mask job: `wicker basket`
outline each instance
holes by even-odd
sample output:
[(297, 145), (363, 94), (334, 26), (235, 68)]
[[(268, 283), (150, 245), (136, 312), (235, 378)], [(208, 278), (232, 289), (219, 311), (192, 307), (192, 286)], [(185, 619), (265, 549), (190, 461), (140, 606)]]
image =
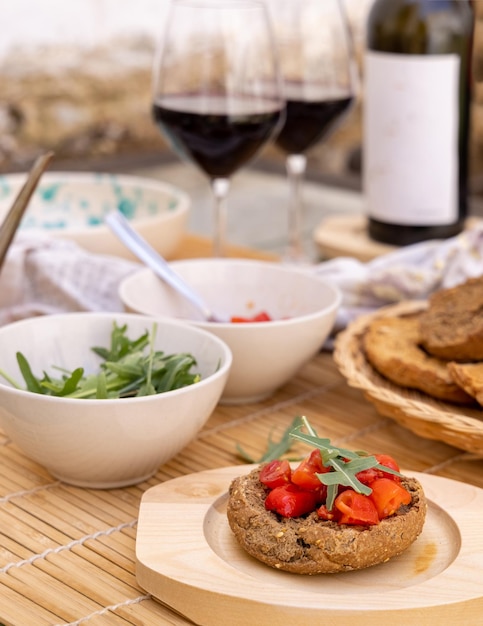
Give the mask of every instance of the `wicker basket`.
[(335, 363), (350, 386), (360, 389), (368, 400), (373, 403), (380, 414), (393, 419), (405, 427), (423, 437), (441, 441), (471, 453), (477, 457), (483, 457), (483, 409), (462, 407), (434, 399), (424, 393), (397, 386), (376, 372), (365, 358), (362, 342), (362, 338), (368, 325), (375, 317), (411, 314), (426, 307), (424, 303), (412, 301), (382, 308), (375, 313), (363, 316), (353, 322), (337, 336), (334, 354)]

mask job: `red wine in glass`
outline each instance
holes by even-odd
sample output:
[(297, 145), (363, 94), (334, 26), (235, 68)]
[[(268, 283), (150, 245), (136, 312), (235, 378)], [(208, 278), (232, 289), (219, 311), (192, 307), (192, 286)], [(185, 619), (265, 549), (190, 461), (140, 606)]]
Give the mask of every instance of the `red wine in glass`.
[(286, 120), (276, 139), (276, 145), (286, 153), (286, 166), (290, 191), (289, 214), (289, 244), (285, 259), (292, 263), (305, 263), (309, 260), (304, 251), (302, 235), (302, 187), (307, 161), (306, 152), (316, 144), (325, 140), (350, 109), (355, 95), (356, 68), (351, 36), (342, 0), (267, 0), (271, 12), (284, 82), (284, 94), (286, 102)]
[(285, 110), (277, 50), (264, 0), (171, 0), (166, 24), (161, 38), (158, 43), (153, 75), (152, 114), (155, 122), (173, 149), (181, 158), (196, 165), (209, 179), (214, 201), (214, 256), (223, 256), (225, 242), (226, 200), (232, 175), (254, 158), (263, 145), (271, 140), (279, 125)]
[(286, 102), (286, 120), (275, 141), (280, 148), (288, 154), (302, 154), (324, 138), (344, 116), (350, 109), (353, 99), (352, 94), (338, 97), (316, 100), (293, 99), (289, 97)]
[(306, 169), (306, 158), (305, 153), (313, 146), (327, 137), (344, 118), (349, 111), (354, 99), (353, 93), (347, 92), (325, 92), (321, 89), (319, 93), (312, 94), (315, 99), (304, 99), (306, 90), (303, 84), (287, 83), (286, 88), (286, 115), (284, 124), (275, 140), (276, 145), (284, 151), (287, 155), (286, 165), (292, 189), (292, 204), (289, 216), (289, 235), (291, 239), (288, 254), (288, 260), (292, 262), (305, 262), (305, 256), (302, 249), (301, 236), (301, 179)]
[(259, 150), (273, 135), (281, 118), (280, 102), (252, 100), (248, 97), (232, 100), (228, 102), (215, 96), (208, 98), (197, 95), (187, 95), (159, 98), (153, 102), (153, 118), (160, 129), (180, 156), (195, 163), (212, 179), (229, 177), (254, 157)]

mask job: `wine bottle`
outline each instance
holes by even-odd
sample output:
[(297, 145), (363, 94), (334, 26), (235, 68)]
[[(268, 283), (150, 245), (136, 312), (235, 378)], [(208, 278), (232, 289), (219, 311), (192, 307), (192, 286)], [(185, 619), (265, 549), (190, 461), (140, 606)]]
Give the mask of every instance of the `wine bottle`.
[(463, 228), (467, 214), (468, 194), (468, 155), (471, 91), (471, 59), (474, 23), (473, 10), (468, 0), (375, 0), (368, 17), (366, 50), (364, 62), (365, 86), (363, 113), (363, 183), (366, 196), (369, 236), (374, 240), (395, 245), (405, 245), (429, 239), (442, 239), (458, 234)]

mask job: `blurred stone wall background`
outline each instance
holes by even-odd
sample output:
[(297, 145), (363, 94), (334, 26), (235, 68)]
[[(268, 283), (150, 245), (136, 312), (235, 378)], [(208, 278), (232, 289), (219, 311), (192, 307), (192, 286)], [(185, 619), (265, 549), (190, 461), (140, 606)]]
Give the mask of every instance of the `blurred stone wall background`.
[[(0, 172), (26, 170), (38, 153), (51, 148), (56, 152), (56, 166), (60, 168), (108, 168), (134, 160), (142, 162), (173, 158), (150, 117), (151, 69), (155, 40), (167, 10), (167, 0), (71, 0), (67, 3), (62, 0), (18, 0), (0, 5), (0, 21), (10, 40), (0, 39)], [(359, 112), (357, 107), (339, 130), (321, 149), (315, 148), (310, 156), (309, 170), (314, 174), (344, 175), (347, 165), (347, 155), (360, 143)], [(373, 0), (344, 0), (354, 34), (356, 48), (360, 51), (363, 39), (363, 26), (367, 9)], [(282, 156), (270, 147), (259, 157), (259, 163), (268, 167), (283, 167)]]
[(162, 150), (163, 145), (150, 120), (149, 101), (155, 30), (162, 18), (156, 6), (163, 3), (159, 0), (82, 0), (17, 0), (13, 3), (1, 2), (0, 7), (0, 21), (3, 31), (11, 34), (7, 43), (0, 37), (0, 171), (25, 169), (35, 155), (48, 148), (56, 152), (56, 164), (90, 167), (92, 162), (101, 164), (108, 157)]
[[(151, 70), (155, 40), (167, 10), (167, 0), (71, 0), (67, 3), (62, 0), (17, 0), (0, 6), (0, 22), (11, 38), (0, 49), (0, 172), (25, 171), (39, 153), (47, 149), (55, 150), (57, 169), (119, 169), (130, 164), (154, 163), (174, 158), (151, 119), (150, 110)], [(353, 188), (360, 187), (361, 108), (362, 93), (349, 115), (333, 134), (309, 153), (308, 176)], [(472, 187), (483, 194), (483, 143), (483, 0), (474, 1), (476, 11), (473, 120), (471, 147)], [(362, 76), (366, 18), (373, 0), (343, 0), (349, 17), (359, 68)], [(258, 158), (257, 166), (283, 170), (283, 157), (274, 146), (268, 146)]]
[(471, 174), (471, 186), (474, 193), (478, 195), (483, 195), (483, 0), (473, 0), (473, 5), (475, 13), (475, 23), (473, 57), (473, 93), (472, 108), (471, 131), (471, 156), (470, 160)]

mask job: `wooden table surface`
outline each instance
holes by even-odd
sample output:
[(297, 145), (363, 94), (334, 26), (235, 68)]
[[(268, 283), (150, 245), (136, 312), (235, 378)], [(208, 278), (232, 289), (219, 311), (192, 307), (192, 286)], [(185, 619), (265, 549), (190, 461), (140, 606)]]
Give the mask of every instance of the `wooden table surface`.
[[(138, 509), (143, 493), (153, 486), (175, 477), (208, 469), (223, 467), (243, 463), (237, 453), (238, 444), (257, 459), (264, 451), (269, 437), (280, 436), (296, 415), (306, 415), (321, 435), (329, 437), (336, 445), (391, 454), (407, 469), (434, 474), (483, 487), (483, 460), (470, 460), (464, 452), (440, 442), (424, 439), (386, 418), (381, 417), (360, 392), (350, 388), (337, 370), (329, 352), (323, 352), (306, 365), (295, 378), (272, 397), (258, 404), (228, 407), (219, 405), (196, 439), (174, 459), (162, 467), (150, 480), (132, 487), (101, 491), (71, 487), (54, 479), (41, 467), (31, 461), (0, 431), (0, 624), (7, 626), (129, 626), (179, 625), (190, 623), (149, 596), (137, 583), (135, 573), (135, 544)], [(207, 242), (188, 235), (179, 256), (209, 256)], [(261, 256), (238, 249), (231, 252), (238, 256)], [(226, 615), (226, 625), (230, 625), (230, 616)]]

